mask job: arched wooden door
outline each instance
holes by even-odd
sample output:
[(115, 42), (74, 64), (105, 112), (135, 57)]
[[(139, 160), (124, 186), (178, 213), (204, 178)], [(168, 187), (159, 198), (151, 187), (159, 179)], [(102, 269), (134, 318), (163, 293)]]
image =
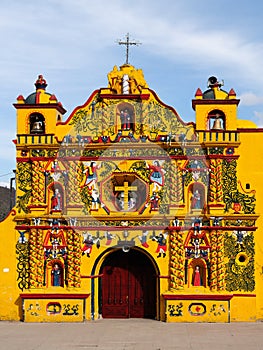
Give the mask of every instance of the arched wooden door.
[(105, 260), (100, 271), (102, 275), (101, 284), (100, 302), (102, 318), (156, 318), (157, 307), (157, 303), (156, 299), (157, 295), (156, 290), (157, 286), (156, 281), (156, 271), (150, 259), (144, 254), (132, 248), (127, 254), (120, 249), (110, 254)]

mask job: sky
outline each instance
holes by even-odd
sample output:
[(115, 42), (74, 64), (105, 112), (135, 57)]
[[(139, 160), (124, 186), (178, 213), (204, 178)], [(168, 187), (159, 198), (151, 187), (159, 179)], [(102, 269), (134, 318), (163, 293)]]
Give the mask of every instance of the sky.
[(102, 87), (107, 87), (107, 75), (115, 65), (120, 66), (125, 62), (125, 46), (118, 44), (118, 39), (124, 39), (128, 32), (131, 40), (139, 41), (142, 45), (130, 47), (129, 63), (143, 70), (145, 79), (149, 87), (154, 90), (164, 103), (173, 107), (185, 122), (194, 121), (195, 116), (191, 104), (198, 87), (204, 92), (207, 88), (207, 80), (212, 75), (224, 81), (224, 90), (229, 91), (232, 87), (240, 100), (238, 118), (254, 121), (259, 127), (263, 127), (263, 1), (257, 0), (252, 2), (241, 0), (226, 1), (182, 0), (134, 0), (129, 2), (121, 0), (45, 0), (1, 0), (0, 17), (0, 43), (1, 47), (0, 62), (0, 184), (8, 186), (15, 167), (15, 147), (12, 140), (16, 138), (16, 111), (13, 105), (20, 94), (26, 97), (35, 90), (34, 84), (39, 74), (43, 74), (48, 84), (47, 91), (55, 95), (67, 111), (63, 121), (69, 116), (74, 108), (84, 104), (93, 91)]

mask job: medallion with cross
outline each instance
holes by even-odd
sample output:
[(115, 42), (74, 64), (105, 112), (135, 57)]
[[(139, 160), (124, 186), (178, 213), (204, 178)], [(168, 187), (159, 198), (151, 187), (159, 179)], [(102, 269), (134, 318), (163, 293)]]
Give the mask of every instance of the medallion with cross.
[(132, 191), (137, 191), (137, 186), (129, 186), (129, 184), (126, 180), (123, 184), (123, 186), (115, 186), (115, 191), (122, 191), (124, 195), (124, 210), (127, 211), (129, 210), (129, 192)]

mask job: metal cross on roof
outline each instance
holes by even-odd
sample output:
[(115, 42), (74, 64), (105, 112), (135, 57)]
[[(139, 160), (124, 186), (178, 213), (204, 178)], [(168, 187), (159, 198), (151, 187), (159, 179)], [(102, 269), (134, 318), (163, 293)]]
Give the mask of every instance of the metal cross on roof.
[(134, 45), (137, 46), (141, 44), (140, 42), (136, 41), (130, 41), (129, 34), (130, 33), (127, 33), (125, 42), (124, 40), (119, 40), (117, 41), (119, 45), (126, 45), (126, 62), (124, 63), (129, 64), (128, 60), (129, 58), (129, 47), (130, 45)]

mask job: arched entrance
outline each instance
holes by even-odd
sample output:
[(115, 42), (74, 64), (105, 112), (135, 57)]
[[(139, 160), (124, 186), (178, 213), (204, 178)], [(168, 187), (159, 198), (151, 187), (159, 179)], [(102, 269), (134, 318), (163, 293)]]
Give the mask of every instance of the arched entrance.
[(136, 249), (132, 249), (125, 253), (120, 249), (109, 254), (103, 263), (100, 272), (102, 275), (100, 289), (100, 312), (103, 318), (148, 318), (155, 319), (157, 315), (157, 273), (151, 260), (143, 253)]

